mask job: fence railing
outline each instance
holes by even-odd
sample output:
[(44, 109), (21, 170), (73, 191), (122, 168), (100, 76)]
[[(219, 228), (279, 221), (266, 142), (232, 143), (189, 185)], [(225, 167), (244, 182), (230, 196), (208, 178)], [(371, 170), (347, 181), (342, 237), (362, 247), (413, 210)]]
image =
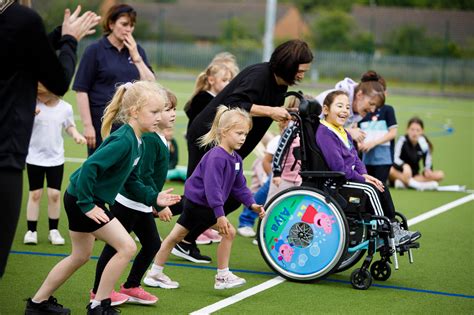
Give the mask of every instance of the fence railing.
[[(352, 77), (357, 78), (368, 69), (372, 69), (383, 75), (388, 80), (394, 80), (408, 82), (416, 82), (461, 85), (474, 85), (474, 59), (463, 59), (378, 55), (350, 52), (316, 51), (313, 66), (313, 79), (320, 77)], [(215, 54), (222, 51), (229, 51), (235, 55), (241, 68), (261, 61), (263, 52), (259, 49), (229, 48), (216, 44), (209, 44), (147, 41), (139, 44), (144, 48), (151, 63), (160, 68), (169, 67), (187, 68), (197, 70), (201, 70), (206, 67)], [(85, 40), (80, 43), (79, 51), (80, 55), (91, 40)]]

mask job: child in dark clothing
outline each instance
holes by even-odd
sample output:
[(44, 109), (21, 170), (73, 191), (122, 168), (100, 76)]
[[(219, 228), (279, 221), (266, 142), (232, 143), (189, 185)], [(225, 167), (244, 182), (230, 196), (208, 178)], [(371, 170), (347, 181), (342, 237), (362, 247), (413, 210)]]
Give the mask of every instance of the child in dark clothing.
[(164, 241), (152, 267), (146, 276), (153, 278), (163, 276), (163, 268), (174, 246), (182, 240), (195, 225), (203, 225), (216, 228), (223, 237), (217, 249), (218, 268), (214, 288), (219, 289), (225, 289), (237, 287), (246, 283), (245, 279), (238, 277), (229, 271), (229, 261), (233, 239), (236, 233), (235, 229), (226, 218), (224, 210), (224, 203), (231, 194), (235, 198), (254, 211), (259, 213), (261, 219), (266, 213), (261, 205), (256, 204), (251, 192), (247, 187), (245, 178), (243, 174), (242, 159), (235, 151), (242, 146), (251, 127), (250, 115), (245, 111), (239, 108), (230, 109), (220, 105), (210, 131), (200, 138), (200, 146), (206, 146), (212, 144), (217, 145), (206, 153), (192, 174), (185, 183), (185, 193), (184, 210), (173, 229)]

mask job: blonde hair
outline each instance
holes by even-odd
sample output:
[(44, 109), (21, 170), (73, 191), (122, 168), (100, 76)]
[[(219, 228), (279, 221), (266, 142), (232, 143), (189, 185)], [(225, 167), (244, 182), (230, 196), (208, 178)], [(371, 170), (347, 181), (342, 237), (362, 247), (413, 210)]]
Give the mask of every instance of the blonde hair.
[(223, 71), (224, 75), (229, 74), (232, 80), (232, 74), (231, 70), (223, 63), (211, 63), (206, 69), (206, 70), (200, 73), (196, 79), (194, 91), (189, 101), (185, 104), (184, 111), (188, 111), (190, 108), (192, 100), (199, 92), (204, 91), (210, 90), (211, 87), (208, 80), (209, 76), (216, 76), (219, 72)]
[(248, 112), (238, 107), (232, 108), (222, 105), (220, 105), (217, 109), (216, 115), (212, 124), (210, 131), (198, 139), (198, 142), (201, 147), (210, 146), (208, 145), (214, 146), (219, 145), (223, 133), (235, 127), (235, 126), (246, 122), (248, 125), (248, 130), (252, 129), (252, 120)]
[(110, 133), (113, 122), (126, 123), (129, 121), (132, 109), (139, 110), (149, 103), (149, 100), (158, 98), (162, 111), (167, 101), (167, 98), (165, 90), (162, 86), (155, 82), (145, 81), (137, 81), (133, 83), (129, 82), (121, 85), (117, 88), (113, 98), (105, 109), (102, 119), (101, 135), (105, 139)]
[(59, 100), (60, 98), (60, 97), (50, 91), (40, 82), (38, 82), (37, 93), (38, 97), (41, 94), (50, 96), (56, 100)]
[(231, 79), (235, 77), (239, 72), (240, 70), (236, 61), (236, 58), (232, 53), (228, 52), (222, 52), (215, 55), (210, 64), (211, 65), (217, 63), (222, 63), (226, 65), (229, 69), (231, 72)]

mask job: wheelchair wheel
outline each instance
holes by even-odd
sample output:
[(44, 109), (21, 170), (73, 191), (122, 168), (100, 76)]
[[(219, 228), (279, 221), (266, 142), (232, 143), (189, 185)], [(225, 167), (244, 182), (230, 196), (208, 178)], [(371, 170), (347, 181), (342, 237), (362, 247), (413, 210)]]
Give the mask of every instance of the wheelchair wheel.
[[(350, 235), (348, 248), (352, 247), (365, 241), (367, 238), (368, 229), (366, 225), (356, 222), (353, 220), (348, 219), (349, 225), (349, 233)], [(359, 262), (360, 259), (365, 255), (366, 251), (365, 249), (362, 249), (351, 253), (347, 252), (346, 253), (341, 263), (336, 272), (341, 272), (349, 269)]]
[(372, 277), (369, 271), (365, 269), (356, 268), (352, 273), (351, 276), (351, 282), (352, 286), (356, 289), (362, 290), (366, 290), (371, 286), (372, 282)]
[(389, 263), (386, 261), (380, 260), (375, 262), (371, 265), (371, 266), (370, 270), (371, 274), (375, 280), (381, 281), (385, 281), (389, 279), (391, 275), (391, 267)]
[(267, 214), (259, 223), (258, 230), (259, 248), (266, 263), (277, 273), (286, 279), (304, 282), (316, 280), (328, 275), (337, 268), (347, 248), (348, 240), (348, 225), (344, 214), (337, 204), (330, 199), (330, 203), (326, 203), (326, 196), (319, 190), (308, 187), (293, 187), (279, 193), (265, 206)]

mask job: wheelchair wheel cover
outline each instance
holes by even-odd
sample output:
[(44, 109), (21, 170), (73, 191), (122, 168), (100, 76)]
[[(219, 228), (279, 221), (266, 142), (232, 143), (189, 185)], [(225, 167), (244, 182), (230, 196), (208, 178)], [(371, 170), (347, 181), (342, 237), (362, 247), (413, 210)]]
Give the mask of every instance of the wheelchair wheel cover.
[(267, 215), (260, 221), (258, 229), (259, 247), (263, 257), (267, 264), (276, 272), (287, 279), (299, 281), (310, 281), (319, 279), (331, 273), (338, 265), (347, 248), (348, 236), (348, 227), (344, 214), (336, 204), (332, 202), (327, 203), (325, 195), (319, 190), (308, 187), (294, 187), (277, 194), (266, 206)]

